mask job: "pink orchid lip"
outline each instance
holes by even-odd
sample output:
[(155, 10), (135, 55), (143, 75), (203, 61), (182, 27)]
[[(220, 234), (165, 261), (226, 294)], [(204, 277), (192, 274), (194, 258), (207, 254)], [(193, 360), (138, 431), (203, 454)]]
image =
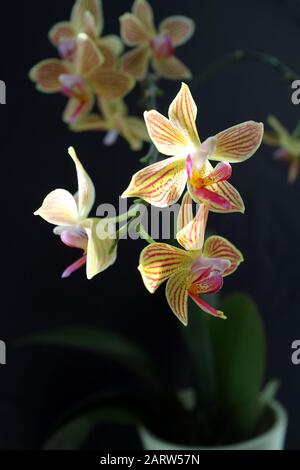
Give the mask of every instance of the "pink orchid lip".
[(170, 37), (162, 33), (154, 37), (150, 42), (150, 46), (152, 50), (155, 57), (159, 60), (167, 59), (173, 55), (175, 50)]
[(85, 255), (79, 259), (72, 264), (63, 272), (61, 277), (64, 279), (70, 277), (72, 273), (73, 273), (79, 269), (86, 264), (86, 255)]
[(71, 61), (72, 61), (77, 46), (76, 41), (75, 39), (71, 38), (64, 37), (59, 40), (58, 49), (58, 51), (61, 57), (66, 60)]
[(78, 105), (74, 111), (68, 119), (68, 124), (74, 123), (84, 109), (87, 103), (87, 97), (84, 88), (84, 84), (82, 78), (78, 75), (66, 74), (62, 74), (59, 78), (60, 82), (62, 83), (62, 87), (61, 92), (69, 98), (74, 98), (78, 100)]
[(289, 161), (291, 158), (287, 151), (286, 150), (282, 148), (279, 148), (275, 150), (274, 154), (274, 158), (278, 160), (282, 160)]
[(231, 261), (224, 258), (209, 258), (201, 256), (195, 260), (192, 265), (191, 270), (194, 275), (197, 275), (198, 271), (200, 274), (206, 268), (211, 271), (216, 271), (222, 274), (231, 266)]
[(85, 250), (87, 245), (88, 238), (86, 232), (79, 228), (80, 229), (68, 230), (63, 230), (60, 235), (60, 237), (63, 243), (67, 246), (73, 248), (79, 248)]

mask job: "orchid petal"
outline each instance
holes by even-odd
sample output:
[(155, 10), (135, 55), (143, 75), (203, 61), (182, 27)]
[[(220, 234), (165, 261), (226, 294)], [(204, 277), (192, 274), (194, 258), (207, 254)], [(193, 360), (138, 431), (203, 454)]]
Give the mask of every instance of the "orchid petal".
[(185, 156), (186, 157), (189, 152), (190, 144), (188, 137), (169, 120), (157, 111), (152, 110), (144, 113), (145, 122), (151, 139), (160, 153), (170, 156), (176, 155)]
[(103, 65), (102, 63), (102, 68), (114, 69), (116, 67), (117, 59), (117, 58), (114, 52), (104, 43), (100, 40), (99, 40), (97, 44), (97, 46), (104, 60)]
[(86, 20), (85, 15), (87, 11), (93, 16), (95, 25), (95, 35), (100, 35), (103, 29), (103, 21), (102, 0), (77, 0), (73, 8), (71, 15), (71, 21), (76, 29), (77, 33), (84, 32), (88, 32), (85, 30), (86, 26)]
[(221, 181), (221, 182), (209, 185), (209, 186), (198, 189), (196, 189), (189, 184), (188, 186), (190, 194), (194, 201), (198, 203), (202, 202), (207, 205), (208, 209), (213, 212), (223, 213), (224, 212), (241, 212), (243, 213), (245, 209), (244, 204), (240, 195), (236, 189), (232, 185), (226, 181)]
[(182, 132), (187, 134), (192, 144), (196, 147), (200, 146), (200, 141), (195, 123), (197, 115), (197, 107), (194, 101), (189, 88), (186, 84), (182, 83), (180, 91), (172, 102), (169, 108), (169, 119), (176, 127), (180, 128)]
[(263, 144), (264, 143), (271, 146), (279, 147), (281, 142), (278, 136), (275, 132), (264, 132), (263, 140)]
[(111, 128), (111, 123), (108, 122), (104, 120), (97, 114), (85, 114), (74, 122), (75, 123), (72, 123), (70, 127), (72, 131), (76, 132), (89, 131), (109, 131)]
[(115, 263), (117, 256), (117, 244), (114, 248), (115, 240), (111, 238), (107, 238), (103, 239), (97, 235), (97, 226), (100, 220), (96, 219), (86, 219), (83, 225), (87, 233), (88, 238), (87, 255), (87, 261), (86, 265), (87, 273), (87, 278), (92, 279), (96, 275), (102, 272)]
[(147, 73), (149, 63), (150, 53), (148, 48), (142, 46), (135, 49), (124, 54), (121, 60), (121, 67), (124, 71), (138, 80), (143, 80)]
[(123, 51), (124, 50), (124, 46), (121, 39), (117, 36), (112, 34), (104, 37), (101, 37), (98, 41), (98, 45), (103, 45), (107, 47), (113, 52), (115, 56), (119, 56)]
[(200, 309), (209, 314), (222, 319), (226, 319), (227, 318), (222, 311), (217, 310), (215, 309), (204, 301), (204, 300), (199, 298), (197, 295), (193, 294), (189, 294), (189, 295), (192, 299), (200, 308)]
[(92, 108), (94, 104), (94, 99), (93, 95), (89, 93), (83, 96), (82, 100), (75, 98), (70, 98), (64, 111), (63, 116), (63, 121), (69, 125), (73, 125), (76, 121), (81, 119), (81, 116), (85, 116)]
[(244, 259), (242, 253), (232, 244), (227, 240), (219, 236), (210, 236), (206, 241), (204, 245), (203, 252), (203, 256), (211, 258), (220, 258), (225, 259), (230, 261), (230, 266), (224, 271), (223, 276), (229, 275), (233, 273)]
[(175, 15), (177, 16), (172, 16), (167, 18), (161, 23), (159, 28), (160, 32), (164, 33), (171, 39), (172, 43), (175, 47), (179, 46), (185, 43), (193, 36), (195, 29), (195, 25), (194, 21), (189, 18), (179, 15)]
[(132, 11), (133, 11), (134, 16), (135, 14), (149, 30), (150, 31), (154, 33), (155, 32), (154, 27), (154, 21), (153, 10), (151, 6), (148, 1), (144, 0), (135, 0)]
[(104, 63), (104, 58), (100, 51), (97, 47), (95, 43), (88, 35), (84, 33), (79, 33), (77, 40), (77, 50), (75, 58), (75, 66), (76, 72), (79, 76), (84, 77), (88, 75), (97, 67)]
[(62, 87), (59, 77), (63, 74), (69, 74), (68, 64), (58, 59), (47, 59), (39, 63), (31, 69), (29, 75), (30, 79), (36, 83), (36, 88), (40, 91), (47, 93), (55, 93), (60, 91)]
[(134, 80), (128, 75), (120, 71), (119, 71), (97, 67), (89, 76), (89, 81), (92, 85), (97, 94), (99, 94), (101, 98), (108, 100), (113, 100), (124, 96), (129, 93), (134, 86)]
[(59, 22), (53, 26), (49, 32), (49, 39), (54, 46), (58, 47), (59, 43), (62, 39), (71, 38), (75, 38), (76, 34), (72, 25), (70, 22)]
[[(195, 218), (190, 219), (191, 215), (190, 211), (192, 208), (191, 199), (188, 193), (186, 193), (181, 206), (177, 222), (178, 225), (177, 240), (186, 250), (201, 250), (203, 245), (206, 225), (208, 216), (208, 209), (203, 203), (199, 208), (195, 217)], [(187, 224), (183, 225), (182, 224), (189, 219), (191, 220)]]
[(189, 193), (190, 192), (186, 192), (183, 197), (177, 219), (177, 233), (179, 232), (187, 225), (193, 220), (193, 204), (192, 206), (193, 201)]
[(232, 127), (216, 135), (217, 142), (215, 151), (213, 153), (209, 158), (212, 160), (226, 161), (231, 163), (235, 163), (245, 161), (253, 155), (261, 144), (263, 135), (263, 124), (252, 121), (248, 121)]
[(170, 245), (162, 243), (152, 243), (141, 252), (139, 266), (139, 270), (142, 276), (145, 286), (150, 293), (154, 293), (158, 287), (179, 269), (186, 265), (190, 260), (190, 255), (183, 250), (182, 250)]
[(171, 205), (178, 201), (184, 190), (185, 184), (186, 186), (187, 176), (185, 166), (185, 160), (177, 157), (173, 157), (149, 166), (141, 170), (134, 175), (129, 186), (122, 196), (123, 198), (128, 197), (139, 197), (157, 207), (166, 207)]
[(78, 182), (78, 211), (80, 219), (85, 219), (88, 215), (95, 201), (95, 189), (93, 183), (88, 174), (87, 174), (77, 156), (73, 146), (68, 149), (69, 154), (73, 161), (76, 167), (77, 176)]
[(126, 13), (120, 17), (121, 32), (121, 36), (125, 44), (129, 46), (134, 46), (138, 45), (147, 44), (151, 38), (151, 33), (145, 26), (140, 19), (133, 15), (134, 14)]
[(188, 321), (188, 298), (187, 281), (188, 271), (184, 269), (176, 272), (170, 277), (167, 283), (166, 288), (166, 297), (169, 305), (173, 312), (182, 323), (187, 327)]
[(63, 189), (58, 189), (51, 192), (44, 200), (42, 205), (33, 215), (38, 215), (48, 222), (55, 225), (61, 225), (65, 226), (77, 224), (78, 220), (78, 211), (75, 199), (69, 192)]
[(288, 182), (292, 184), (293, 183), (295, 182), (299, 173), (299, 161), (297, 157), (291, 157), (289, 169), (288, 174)]
[(165, 79), (174, 80), (188, 80), (192, 78), (192, 74), (188, 67), (181, 61), (175, 56), (172, 56), (164, 60), (153, 59), (153, 66), (158, 75)]

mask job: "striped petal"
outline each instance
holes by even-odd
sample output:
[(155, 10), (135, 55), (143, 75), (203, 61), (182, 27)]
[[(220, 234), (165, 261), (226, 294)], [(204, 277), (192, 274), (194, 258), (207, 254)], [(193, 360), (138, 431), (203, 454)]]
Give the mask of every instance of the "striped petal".
[(188, 297), (187, 282), (188, 270), (183, 269), (173, 274), (168, 281), (166, 287), (166, 297), (169, 305), (173, 312), (182, 323), (187, 327), (188, 321)]
[(121, 39), (117, 36), (112, 34), (104, 37), (101, 37), (99, 41), (98, 40), (98, 44), (103, 45), (107, 47), (113, 52), (115, 56), (119, 56), (123, 51), (124, 50), (124, 46)]
[(107, 69), (101, 67), (97, 67), (89, 76), (89, 82), (92, 86), (97, 94), (102, 98), (106, 100), (113, 100), (124, 96), (129, 93), (134, 86), (135, 82), (131, 77), (123, 72), (115, 70)]
[(81, 117), (86, 115), (92, 108), (94, 104), (94, 98), (92, 94), (87, 94), (82, 96), (82, 99), (72, 98), (69, 99), (66, 107), (63, 114), (63, 121), (69, 125), (73, 125), (76, 121), (81, 119)]
[(134, 15), (129, 13), (126, 13), (120, 17), (121, 36), (125, 44), (129, 46), (143, 45), (148, 43), (151, 38), (151, 33), (145, 26), (139, 18)]
[(59, 77), (64, 74), (68, 74), (69, 70), (68, 65), (64, 62), (58, 59), (47, 59), (39, 63), (30, 70), (29, 76), (32, 81), (36, 83), (36, 88), (40, 91), (47, 93), (55, 93), (60, 91), (62, 87)]
[(176, 16), (172, 16), (167, 18), (161, 23), (159, 28), (160, 32), (164, 33), (171, 39), (172, 43), (175, 47), (179, 46), (187, 42), (191, 38), (194, 33), (195, 29), (195, 25), (194, 21), (184, 16), (178, 15)]
[(95, 199), (95, 189), (92, 181), (79, 160), (73, 147), (70, 147), (68, 151), (70, 156), (75, 164), (76, 168), (78, 183), (78, 194), (77, 198), (78, 204), (78, 211), (80, 219), (85, 219), (88, 215), (94, 203)]
[(97, 234), (97, 226), (99, 222), (99, 219), (86, 219), (82, 225), (85, 229), (88, 237), (87, 256), (86, 265), (87, 278), (92, 279), (96, 275), (102, 272), (112, 265), (116, 261), (117, 253), (117, 244), (114, 249), (115, 239), (109, 238), (100, 238)]
[(86, 33), (80, 33), (77, 39), (77, 49), (75, 59), (75, 66), (76, 74), (82, 77), (86, 77), (88, 75), (97, 67), (103, 64), (105, 59), (96, 45), (96, 44)]
[(117, 62), (117, 58), (114, 52), (104, 43), (101, 42), (103, 41), (98, 41), (97, 46), (102, 56), (103, 56), (104, 62), (101, 67), (105, 68), (114, 69), (116, 66)]
[(150, 111), (145, 111), (144, 116), (147, 128), (151, 139), (160, 153), (170, 156), (174, 155), (187, 157), (190, 147), (190, 142), (188, 136), (186, 135), (169, 120), (157, 111), (152, 110)]
[(220, 258), (225, 259), (230, 261), (230, 266), (224, 271), (223, 276), (229, 275), (233, 273), (244, 259), (242, 253), (232, 244), (227, 240), (219, 236), (210, 236), (206, 241), (204, 245), (203, 252), (203, 256), (210, 258)]
[(103, 29), (103, 21), (102, 0), (77, 0), (73, 8), (71, 15), (71, 20), (75, 28), (78, 33), (82, 32), (86, 32), (86, 12), (93, 16), (94, 22), (94, 35), (100, 35)]
[(217, 310), (208, 304), (202, 299), (197, 296), (198, 295), (193, 294), (189, 294), (192, 299), (199, 307), (199, 308), (205, 312), (218, 318), (225, 319), (227, 318), (222, 311)]
[(253, 155), (261, 144), (263, 135), (263, 124), (252, 121), (248, 121), (230, 128), (216, 135), (216, 149), (210, 157), (211, 160), (227, 161), (228, 162), (235, 163), (245, 161)]
[(141, 252), (139, 264), (139, 270), (143, 279), (145, 286), (150, 293), (154, 293), (158, 287), (178, 270), (188, 264), (191, 260), (190, 255), (183, 250), (182, 250), (170, 245), (162, 243), (153, 243), (148, 246)]
[(196, 127), (197, 107), (193, 98), (190, 91), (189, 87), (183, 83), (179, 92), (171, 104), (169, 108), (169, 118), (171, 122), (183, 132), (187, 135), (193, 145), (197, 148), (200, 144), (200, 141)]
[(76, 202), (74, 198), (68, 191), (62, 189), (58, 189), (51, 192), (44, 200), (42, 205), (33, 215), (38, 215), (48, 222), (55, 225), (59, 225), (66, 226), (73, 225), (77, 224), (78, 220), (78, 211)]
[(243, 201), (239, 193), (231, 184), (226, 181), (221, 181), (221, 182), (213, 184), (209, 186), (198, 189), (195, 189), (193, 186), (189, 185), (188, 186), (191, 196), (195, 202), (200, 203), (202, 202), (207, 205), (208, 209), (213, 212), (223, 213), (226, 212), (230, 213), (233, 212), (241, 212), (243, 213), (245, 209)]
[(74, 29), (71, 23), (69, 22), (59, 22), (53, 26), (49, 32), (49, 39), (54, 46), (58, 48), (60, 41), (66, 39), (70, 38), (71, 39), (75, 38), (76, 34)]
[(85, 114), (73, 123), (72, 123), (70, 127), (72, 131), (76, 132), (89, 131), (109, 131), (111, 128), (111, 123), (108, 122), (104, 120), (97, 114)]
[(146, 76), (148, 70), (149, 62), (150, 55), (148, 47), (141, 46), (135, 49), (124, 54), (121, 60), (121, 66), (122, 70), (132, 76), (138, 80), (143, 80)]
[(188, 80), (192, 78), (192, 74), (188, 67), (181, 61), (175, 56), (172, 56), (164, 60), (153, 59), (153, 66), (159, 76), (166, 79), (173, 80)]
[(166, 207), (176, 203), (182, 194), (186, 185), (187, 177), (185, 166), (185, 160), (181, 158), (173, 157), (149, 166), (141, 170), (134, 175), (127, 190), (123, 193), (122, 197), (139, 197), (157, 207)]
[(151, 6), (148, 1), (144, 0), (135, 0), (133, 6), (132, 10), (133, 14), (139, 18), (139, 19), (149, 30), (150, 31), (154, 33), (155, 32), (154, 27), (154, 21), (153, 10)]
[(190, 192), (186, 192), (183, 197), (177, 219), (177, 233), (179, 232), (187, 225), (193, 220), (193, 207), (192, 205), (193, 201), (189, 193)]
[[(206, 205), (202, 204), (198, 210), (196, 215), (193, 219), (192, 209), (192, 200), (189, 194), (190, 193), (186, 193), (181, 206), (177, 222), (178, 231), (177, 234), (177, 241), (187, 250), (201, 250), (203, 245), (206, 226), (208, 215), (208, 210)], [(190, 220), (189, 222), (185, 223), (189, 218)], [(186, 225), (181, 225), (184, 223)]]

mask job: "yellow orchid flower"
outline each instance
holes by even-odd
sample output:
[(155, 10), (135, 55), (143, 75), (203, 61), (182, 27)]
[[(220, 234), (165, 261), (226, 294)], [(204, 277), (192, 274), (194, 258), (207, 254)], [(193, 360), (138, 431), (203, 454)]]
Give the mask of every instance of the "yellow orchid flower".
[(83, 32), (89, 35), (96, 43), (102, 54), (106, 59), (105, 63), (114, 61), (114, 56), (120, 54), (124, 48), (120, 39), (114, 35), (100, 37), (103, 31), (104, 23), (102, 0), (76, 0), (71, 13), (70, 21), (66, 21), (60, 22), (53, 26), (49, 33), (49, 38), (52, 43), (57, 49), (62, 59), (72, 61), (77, 47), (77, 35)]
[[(171, 157), (142, 169), (134, 175), (129, 186), (121, 197), (139, 197), (157, 207), (165, 207), (176, 203), (182, 194), (187, 182), (189, 191), (195, 202), (206, 204), (209, 209), (214, 212), (244, 212), (244, 204), (237, 190), (227, 181), (231, 175), (231, 163), (241, 162), (251, 157), (260, 146), (263, 134), (263, 124), (251, 121), (236, 125), (212, 137), (201, 143), (198, 134), (195, 123), (197, 114), (197, 108), (187, 84), (182, 84), (181, 90), (169, 107), (169, 120), (154, 109), (144, 113), (146, 123), (150, 137), (160, 153)], [(208, 160), (215, 160), (220, 161), (214, 168)]]
[(279, 160), (283, 160), (289, 162), (288, 180), (290, 183), (294, 183), (299, 173), (300, 153), (300, 144), (299, 125), (292, 134), (288, 132), (275, 116), (269, 116), (267, 120), (268, 123), (273, 130), (273, 132), (265, 132), (263, 140), (264, 143), (278, 148), (274, 153), (274, 157)]
[(83, 249), (83, 255), (63, 272), (62, 277), (64, 278), (68, 277), (75, 271), (86, 264), (86, 270), (87, 278), (90, 279), (107, 268), (115, 262), (116, 258), (116, 251), (115, 240), (111, 237), (102, 238), (98, 236), (97, 227), (99, 223), (99, 219), (93, 218), (87, 218), (95, 200), (95, 191), (93, 183), (78, 159), (74, 149), (70, 146), (69, 153), (76, 167), (78, 183), (78, 191), (75, 196), (63, 189), (57, 189), (51, 192), (44, 200), (42, 205), (33, 215), (38, 215), (51, 224), (56, 225), (54, 233), (60, 236), (63, 243), (71, 247)]
[(84, 33), (80, 33), (77, 38), (77, 47), (73, 63), (67, 61), (52, 59), (44, 60), (31, 69), (29, 76), (36, 84), (37, 90), (47, 93), (55, 93), (60, 92), (70, 99), (63, 115), (64, 122), (70, 124), (84, 114), (88, 113), (92, 108), (94, 104), (94, 93), (108, 100), (119, 98), (128, 93), (132, 88), (134, 84), (132, 78), (122, 72), (104, 67), (104, 57), (90, 37)]
[(85, 131), (107, 131), (104, 141), (104, 145), (113, 145), (120, 134), (128, 142), (131, 149), (135, 151), (140, 150), (145, 142), (149, 142), (149, 136), (144, 121), (140, 118), (128, 115), (128, 108), (122, 99), (118, 100), (110, 101), (99, 99), (99, 108), (100, 106), (102, 116), (95, 114), (87, 114), (71, 125), (71, 130), (78, 132)]
[(154, 293), (161, 284), (166, 280), (166, 296), (169, 306), (181, 322), (186, 326), (188, 322), (188, 301), (189, 297), (204, 311), (216, 317), (226, 318), (223, 312), (216, 310), (205, 302), (199, 295), (217, 292), (223, 287), (223, 277), (232, 274), (243, 260), (242, 254), (227, 240), (219, 236), (211, 236), (204, 243), (204, 239), (208, 210), (203, 203), (193, 219), (192, 200), (187, 192), (183, 199), (177, 222), (177, 239), (184, 250), (164, 243), (152, 243), (141, 252), (139, 269), (146, 287), (150, 293)]
[(139, 80), (143, 80), (146, 76), (150, 60), (157, 74), (164, 78), (178, 80), (191, 78), (191, 72), (174, 54), (176, 47), (180, 46), (189, 40), (194, 32), (195, 26), (192, 20), (184, 16), (172, 16), (167, 18), (162, 22), (157, 31), (154, 25), (153, 12), (149, 3), (145, 0), (135, 0), (132, 9), (132, 13), (126, 13), (120, 17), (122, 40), (129, 46), (135, 47), (132, 51), (125, 53), (122, 59), (123, 69), (134, 77)]

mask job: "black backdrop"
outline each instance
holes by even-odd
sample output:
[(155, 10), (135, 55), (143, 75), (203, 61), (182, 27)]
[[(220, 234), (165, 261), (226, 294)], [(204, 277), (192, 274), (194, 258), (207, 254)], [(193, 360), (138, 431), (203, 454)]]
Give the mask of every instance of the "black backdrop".
[[(117, 203), (117, 198), (127, 185), (131, 174), (137, 170), (139, 154), (131, 153), (122, 139), (113, 148), (103, 148), (98, 134), (71, 134), (60, 119), (65, 99), (59, 96), (49, 96), (38, 93), (27, 77), (29, 68), (43, 58), (56, 55), (47, 38), (47, 31), (55, 22), (68, 18), (73, 0), (6, 2), (1, 8), (0, 49), (0, 78), (7, 83), (7, 106), (0, 106), (0, 133), (2, 232), (2, 264), (0, 338), (8, 343), (7, 366), (0, 366), (0, 448), (37, 448), (53, 420), (69, 405), (89, 392), (120, 384), (130, 385), (133, 379), (110, 362), (72, 351), (44, 347), (16, 350), (10, 342), (15, 338), (47, 327), (78, 324), (106, 326), (135, 338), (159, 358), (173, 382), (180, 386), (189, 380), (189, 364), (180, 347), (177, 322), (168, 308), (162, 291), (151, 297), (143, 287), (136, 267), (142, 242), (121, 242), (117, 264), (91, 282), (86, 281), (83, 271), (64, 281), (60, 279), (61, 271), (78, 254), (64, 247), (51, 233), (51, 226), (31, 215), (49, 191), (57, 187), (75, 189), (75, 172), (66, 152), (68, 145), (75, 145), (81, 159), (92, 176), (97, 188), (97, 203), (106, 202)], [(272, 160), (270, 149), (263, 147), (252, 160), (234, 168), (233, 183), (239, 188), (246, 205), (246, 215), (211, 216), (211, 226), (238, 245), (247, 258), (238, 274), (225, 281), (225, 291), (245, 290), (254, 296), (263, 314), (268, 340), (268, 376), (281, 378), (280, 400), (287, 406), (290, 416), (288, 443), (289, 448), (300, 448), (299, 414), (300, 369), (291, 364), (291, 342), (300, 337), (299, 246), (299, 216), (300, 180), (292, 186), (287, 185), (287, 167)], [(197, 31), (192, 41), (178, 52), (195, 73), (215, 58), (238, 48), (254, 49), (276, 55), (300, 73), (299, 53), (300, 27), (296, 1), (254, 0), (250, 1), (193, 0), (165, 2), (152, 0), (158, 20), (172, 14), (185, 14), (194, 18), (197, 24)], [(300, 116), (300, 108), (291, 104), (289, 85), (275, 72), (260, 63), (239, 63), (223, 69), (197, 89), (195, 96), (199, 109), (198, 124), (202, 138), (247, 119), (263, 120), (272, 112), (292, 130)], [(95, 447), (132, 447), (138, 445), (136, 435), (108, 426), (95, 441)], [(131, 7), (131, 1), (104, 0), (106, 33), (118, 30), (118, 16)], [(164, 82), (166, 93), (160, 104), (162, 112), (178, 89), (178, 84)]]

